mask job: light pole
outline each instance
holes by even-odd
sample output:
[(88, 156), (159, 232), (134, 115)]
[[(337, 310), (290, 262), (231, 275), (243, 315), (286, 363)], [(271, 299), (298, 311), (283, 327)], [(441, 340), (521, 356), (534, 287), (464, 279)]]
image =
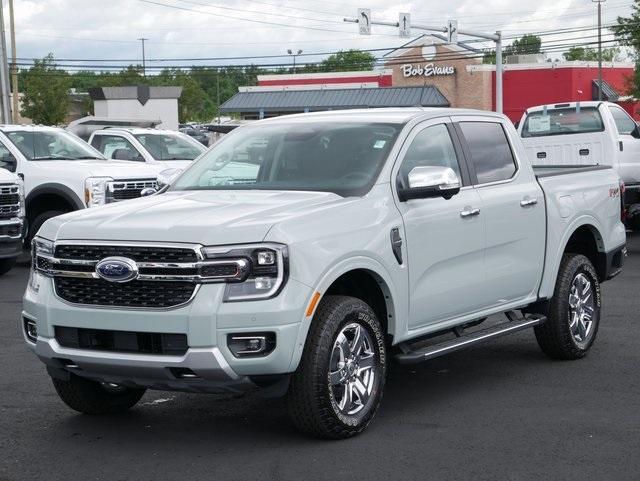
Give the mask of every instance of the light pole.
[(18, 70), (16, 60), (17, 53), (14, 16), (13, 0), (9, 0), (10, 29), (10, 33), (12, 50), (11, 78), (12, 88), (12, 102), (13, 124), (19, 124), (19, 100), (18, 77)]
[(289, 55), (293, 57), (293, 72), (295, 75), (296, 71), (296, 57), (304, 52), (302, 51), (304, 50), (298, 49), (295, 53), (292, 49), (288, 49), (287, 52)]
[(592, 2), (597, 3), (598, 29), (598, 100), (601, 101), (602, 99), (602, 84), (603, 80), (602, 77), (602, 52), (601, 29), (601, 3), (607, 0), (592, 0)]
[(143, 77), (147, 78), (146, 77), (146, 66), (145, 47), (145, 41), (150, 40), (147, 38), (141, 38), (137, 39), (140, 40), (142, 44), (142, 59), (143, 73)]

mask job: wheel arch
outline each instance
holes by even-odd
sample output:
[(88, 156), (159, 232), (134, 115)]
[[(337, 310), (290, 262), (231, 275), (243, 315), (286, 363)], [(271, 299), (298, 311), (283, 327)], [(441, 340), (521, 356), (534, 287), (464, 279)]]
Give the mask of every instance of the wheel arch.
[[(290, 372), (295, 371), (300, 361), (307, 337), (317, 306), (325, 296), (334, 294), (347, 295), (361, 299), (369, 304), (379, 318), (385, 333), (392, 338), (397, 328), (397, 299), (396, 290), (391, 277), (380, 263), (371, 258), (359, 257), (346, 260), (335, 266), (327, 272), (312, 290), (306, 306), (314, 305), (310, 312), (306, 312), (300, 326), (295, 350), (292, 357)], [(314, 297), (317, 297), (314, 304)]]
[(25, 202), (27, 212), (27, 216), (31, 222), (39, 214), (47, 210), (54, 210), (60, 207), (66, 207), (71, 211), (85, 208), (82, 201), (72, 189), (64, 185), (55, 183), (47, 183), (39, 186), (32, 190), (28, 195)]

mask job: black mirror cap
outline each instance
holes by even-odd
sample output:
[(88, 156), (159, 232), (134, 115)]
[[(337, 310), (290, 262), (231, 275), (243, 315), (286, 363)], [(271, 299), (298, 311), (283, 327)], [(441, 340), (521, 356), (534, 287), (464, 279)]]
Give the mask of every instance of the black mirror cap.
[(447, 200), (458, 194), (460, 190), (460, 186), (456, 187), (444, 189), (436, 187), (401, 188), (398, 188), (398, 194), (400, 202), (405, 202), (409, 200), (418, 199), (442, 197)]
[(640, 139), (640, 126), (636, 125), (636, 128), (631, 132), (631, 136), (637, 139)]

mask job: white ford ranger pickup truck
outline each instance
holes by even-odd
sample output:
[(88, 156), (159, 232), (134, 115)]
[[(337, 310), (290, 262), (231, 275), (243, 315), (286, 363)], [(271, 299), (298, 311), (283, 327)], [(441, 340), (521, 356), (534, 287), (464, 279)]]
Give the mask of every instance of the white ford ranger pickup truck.
[(525, 112), (519, 124), (519, 132), (531, 163), (535, 165), (604, 165), (611, 166), (621, 178), (624, 184), (622, 196), (625, 207), (625, 222), (628, 228), (640, 231), (640, 128), (629, 114), (616, 103), (592, 101), (594, 102), (566, 103), (532, 107)]
[(32, 237), (47, 219), (68, 212), (138, 197), (145, 188), (155, 188), (158, 173), (163, 170), (163, 166), (141, 165), (123, 161), (108, 161), (97, 151), (77, 137), (59, 128), (42, 126), (2, 125), (0, 129), (0, 152), (3, 156), (4, 168), (14, 173), (24, 181), (26, 200), (26, 222), (28, 226), (28, 238)]
[[(45, 364), (58, 394), (71, 409), (90, 414), (121, 412), (137, 404), (146, 389), (204, 392), (239, 391), (261, 387), (265, 395), (285, 394), (294, 424), (307, 433), (339, 439), (360, 433), (374, 417), (380, 403), (390, 360), (413, 364), (504, 334), (533, 327), (539, 347), (552, 358), (575, 359), (585, 356), (594, 342), (601, 319), (601, 284), (621, 270), (625, 254), (625, 228), (622, 222), (619, 177), (608, 167), (547, 168), (534, 171), (514, 127), (504, 116), (479, 110), (417, 109), (359, 110), (282, 116), (238, 128), (208, 151), (160, 193), (129, 202), (61, 215), (44, 223), (33, 243), (33, 268), (24, 297), (23, 320), (25, 341)], [(484, 319), (498, 313), (506, 314), (504, 323)]]
[(21, 179), (4, 168), (7, 151), (3, 152), (0, 146), (0, 276), (10, 271), (23, 249), (24, 219), (25, 208), (24, 199), (24, 187)]

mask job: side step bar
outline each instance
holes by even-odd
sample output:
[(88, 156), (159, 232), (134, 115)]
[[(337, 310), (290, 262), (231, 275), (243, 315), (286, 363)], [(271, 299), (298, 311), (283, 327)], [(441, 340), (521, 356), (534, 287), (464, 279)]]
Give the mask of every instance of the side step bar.
[(517, 315), (513, 310), (505, 313), (509, 321), (486, 329), (477, 331), (469, 334), (464, 334), (454, 339), (437, 344), (424, 347), (413, 350), (410, 344), (403, 343), (400, 346), (404, 352), (396, 355), (396, 360), (402, 364), (414, 364), (441, 356), (476, 344), (491, 339), (536, 326), (545, 322), (547, 318), (545, 316), (534, 314), (527, 315), (523, 317)]

